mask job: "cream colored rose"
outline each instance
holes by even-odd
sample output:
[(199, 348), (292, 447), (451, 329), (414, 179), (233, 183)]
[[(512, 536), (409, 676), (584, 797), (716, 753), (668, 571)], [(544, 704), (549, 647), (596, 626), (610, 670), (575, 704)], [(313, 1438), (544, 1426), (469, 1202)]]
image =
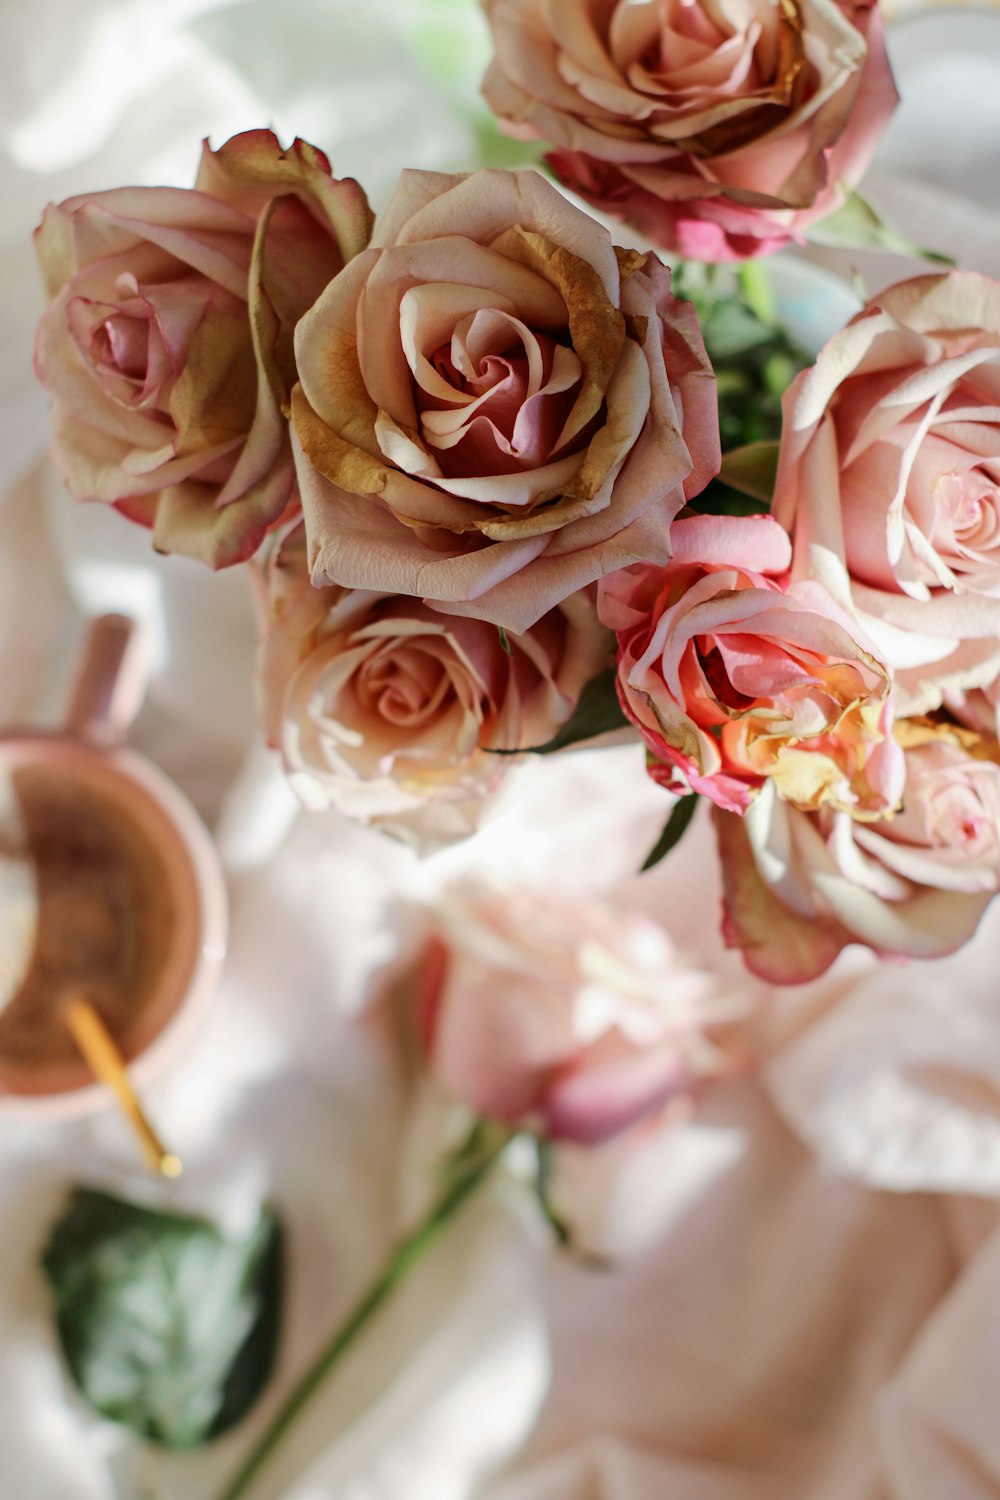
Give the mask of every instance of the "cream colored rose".
[(653, 240), (687, 258), (712, 261), (764, 254), (802, 236), (804, 226), (834, 209), (863, 172), (898, 97), (887, 64), (877, 7), (863, 0), (560, 0), (484, 0), (497, 52), (484, 81), (484, 95), (510, 135), (554, 143), (548, 161), (561, 179), (600, 209), (634, 223)]
[(900, 711), (913, 714), (936, 709), (946, 692), (985, 686), (1000, 676), (1000, 283), (974, 272), (916, 277), (884, 291), (822, 350), (814, 367), (800, 374), (787, 393), (773, 514), (793, 534), (797, 572), (817, 575), (839, 598), (849, 597), (894, 670)]
[(527, 749), (547, 742), (570, 716), (584, 684), (608, 663), (613, 641), (598, 623), (592, 599), (578, 592), (521, 635), (510, 635), (506, 652), (497, 627), (481, 621), (447, 616), (412, 598), (310, 585), (304, 533), (300, 523), (273, 550), (259, 571), (264, 621), (258, 664), (258, 692), (267, 738), (281, 749), (292, 782), (307, 806), (333, 806), (362, 822), (375, 824), (428, 848), (472, 833), (489, 796), (497, 789), (511, 761), (493, 751)]
[(294, 496), (294, 467), (283, 408), (295, 376), (291, 330), (323, 286), (367, 243), (373, 221), (358, 183), (332, 179), (326, 156), (300, 140), (284, 152), (270, 130), (237, 135), (215, 152), (205, 146), (195, 189), (130, 188), (76, 197), (47, 209), (35, 242), (50, 304), (40, 323), (36, 349), (36, 371), (53, 396), (53, 455), (69, 489), (77, 498), (105, 502), (152, 529), (156, 549), (186, 553), (219, 568), (248, 558)]
[(847, 943), (864, 943), (882, 956), (938, 957), (955, 950), (971, 937), (988, 903), (1000, 888), (1000, 752), (995, 741), (952, 726), (917, 720), (897, 724), (897, 734), (905, 748), (906, 779), (902, 812), (881, 822), (861, 824), (841, 814), (807, 814), (780, 802), (766, 788), (742, 820), (719, 814), (717, 824), (725, 893), (725, 933), (730, 944), (741, 947), (750, 969), (772, 982), (802, 982), (824, 971)]
[(335, 278), (296, 330), (300, 384), (293, 396), (293, 418), (300, 450), (299, 476), (314, 580), (444, 601), (442, 607), (522, 631), (583, 585), (632, 560), (667, 558), (669, 522), (719, 465), (715, 383), (692, 309), (670, 296), (668, 271), (651, 255), (616, 250), (607, 231), (534, 172), (482, 171), (467, 177), (406, 171), (368, 249)]

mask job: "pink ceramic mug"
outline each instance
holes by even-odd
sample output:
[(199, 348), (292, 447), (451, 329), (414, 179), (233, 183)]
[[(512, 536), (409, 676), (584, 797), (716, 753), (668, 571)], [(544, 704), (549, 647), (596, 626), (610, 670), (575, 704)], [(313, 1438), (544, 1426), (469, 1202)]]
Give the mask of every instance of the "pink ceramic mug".
[(61, 998), (72, 990), (89, 995), (127, 1058), (135, 1081), (141, 1085), (182, 1046), (195, 1019), (216, 986), (225, 952), (227, 917), (225, 888), (215, 846), (191, 805), (164, 775), (123, 743), (145, 687), (145, 665), (131, 620), (110, 614), (91, 623), (64, 727), (59, 732), (14, 731), (0, 734), (0, 871), (8, 877), (0, 885), (0, 942), (6, 954), (6, 974), (0, 966), (0, 1113), (70, 1119), (111, 1104), (109, 1091), (93, 1082), (61, 1016)]

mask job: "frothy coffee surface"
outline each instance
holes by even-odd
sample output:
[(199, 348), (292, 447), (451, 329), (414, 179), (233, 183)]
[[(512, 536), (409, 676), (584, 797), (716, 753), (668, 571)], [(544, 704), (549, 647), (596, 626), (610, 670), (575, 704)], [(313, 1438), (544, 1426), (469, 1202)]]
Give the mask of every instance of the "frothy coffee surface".
[(127, 1057), (136, 1054), (159, 1027), (149, 1010), (156, 1009), (169, 956), (176, 953), (179, 920), (175, 853), (157, 835), (155, 824), (94, 777), (77, 776), (60, 764), (44, 762), (20, 766), (10, 774), (21, 822), (22, 857), (30, 861), (38, 897), (34, 942), (21, 984), (0, 1014), (0, 1075), (11, 1079), (41, 1066), (51, 1072), (51, 1087), (76, 1087), (88, 1081), (75, 1044), (60, 1012), (69, 990), (79, 989), (92, 1001)]

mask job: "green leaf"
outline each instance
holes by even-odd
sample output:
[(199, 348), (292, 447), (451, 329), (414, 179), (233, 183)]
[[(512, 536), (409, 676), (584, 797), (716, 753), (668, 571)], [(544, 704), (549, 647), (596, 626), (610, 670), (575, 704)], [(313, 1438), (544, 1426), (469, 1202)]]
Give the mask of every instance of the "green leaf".
[(842, 205), (831, 214), (811, 226), (807, 231), (807, 238), (815, 243), (836, 247), (882, 250), (945, 265), (955, 265), (954, 258), (920, 247), (883, 221), (871, 205), (854, 191), (850, 191)]
[(72, 1378), (87, 1402), (104, 1416), (167, 1448), (191, 1449), (221, 1434), (245, 1416), (272, 1372), (279, 1331), (282, 1296), (282, 1230), (272, 1210), (264, 1208), (254, 1229), (242, 1238), (227, 1237), (206, 1220), (149, 1210), (98, 1191), (76, 1188), (65, 1213), (55, 1225), (41, 1259), (52, 1292), (58, 1337)]
[(660, 837), (641, 867), (640, 873), (647, 871), (660, 862), (678, 843), (690, 824), (696, 809), (699, 798), (696, 794), (688, 794), (679, 798), (673, 807)]
[(537, 1136), (533, 1138), (536, 1156), (536, 1168), (533, 1186), (537, 1203), (559, 1249), (572, 1257), (579, 1265), (595, 1271), (613, 1270), (613, 1263), (608, 1256), (582, 1247), (576, 1240), (570, 1223), (553, 1203), (551, 1189), (555, 1166), (555, 1143)]
[(504, 626), (498, 627), (499, 641), (502, 650), (508, 655), (512, 655), (512, 648), (506, 631)]
[(760, 441), (746, 444), (727, 453), (723, 457), (718, 478), (732, 488), (761, 502), (768, 508), (773, 498), (780, 445), (777, 441)]
[(616, 690), (616, 668), (610, 667), (585, 684), (572, 715), (552, 739), (541, 745), (518, 750), (496, 749), (490, 753), (501, 755), (533, 753), (538, 754), (550, 754), (604, 733), (627, 727), (628, 722), (621, 709)]
[(556, 1208), (551, 1197), (551, 1186), (554, 1164), (554, 1149), (551, 1142), (540, 1137), (534, 1137), (536, 1164), (534, 1183), (535, 1195), (544, 1217), (560, 1247), (567, 1249), (572, 1246), (572, 1237), (570, 1229), (564, 1217)]

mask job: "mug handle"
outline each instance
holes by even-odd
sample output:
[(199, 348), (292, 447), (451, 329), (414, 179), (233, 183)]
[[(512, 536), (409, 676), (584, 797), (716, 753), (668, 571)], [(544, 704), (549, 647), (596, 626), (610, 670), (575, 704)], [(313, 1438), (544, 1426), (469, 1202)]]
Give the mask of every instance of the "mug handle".
[(64, 725), (65, 733), (107, 749), (123, 742), (144, 698), (148, 674), (148, 657), (142, 633), (130, 617), (120, 614), (106, 614), (90, 621), (72, 684)]

